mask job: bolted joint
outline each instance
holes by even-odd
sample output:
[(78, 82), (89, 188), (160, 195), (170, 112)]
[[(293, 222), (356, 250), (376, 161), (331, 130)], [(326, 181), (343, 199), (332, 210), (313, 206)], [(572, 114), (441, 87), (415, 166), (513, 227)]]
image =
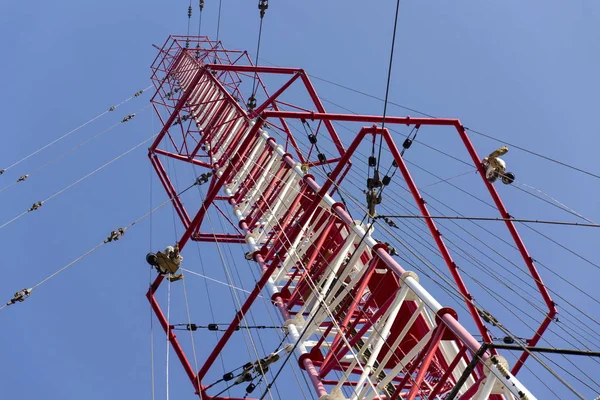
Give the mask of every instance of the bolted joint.
[(400, 278), (402, 282), (405, 282), (408, 277), (413, 278), (417, 283), (419, 282), (419, 278), (417, 274), (415, 272), (411, 271), (405, 271), (401, 276), (400, 274)]
[(456, 320), (458, 320), (458, 315), (456, 311), (452, 308), (448, 307), (443, 307), (436, 313), (436, 317), (435, 319), (437, 324), (439, 325), (443, 323), (442, 319), (445, 315), (449, 315), (453, 317)]

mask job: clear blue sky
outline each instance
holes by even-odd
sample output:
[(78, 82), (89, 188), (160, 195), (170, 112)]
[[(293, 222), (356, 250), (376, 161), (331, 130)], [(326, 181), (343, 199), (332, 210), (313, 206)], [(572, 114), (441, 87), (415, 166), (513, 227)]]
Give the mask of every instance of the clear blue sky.
[[(571, 1), (440, 2), (427, 0), (401, 3), (390, 100), (438, 116), (460, 118), (466, 126), (599, 174), (596, 158), (600, 142), (597, 125), (600, 59), (600, 4), (589, 0)], [(0, 311), (0, 398), (89, 399), (150, 398), (150, 311), (144, 295), (149, 277), (143, 255), (175, 240), (172, 211), (165, 207), (148, 221), (130, 230), (122, 241), (106, 246), (36, 290), (28, 301)], [(162, 45), (168, 35), (187, 33), (187, 1), (107, 1), (99, 2), (4, 2), (0, 4), (0, 32), (3, 42), (0, 168), (4, 168), (150, 84), (150, 65), (157, 51), (150, 44)], [(128, 224), (167, 198), (150, 170), (144, 146), (45, 204), (40, 211), (25, 216), (0, 230), (3, 278), (0, 282), (0, 302), (8, 301), (15, 291), (33, 285), (97, 244), (114, 228)], [(265, 18), (261, 56), (274, 64), (304, 68), (310, 73), (383, 98), (395, 2), (333, 1), (272, 2)], [(150, 136), (160, 128), (150, 108), (128, 122), (0, 194), (0, 225)], [(586, 314), (570, 311), (598, 332), (600, 316), (596, 291), (600, 270), (525, 228), (519, 227), (534, 258), (543, 262), (551, 271), (540, 268), (547, 285)], [(518, 180), (543, 191), (594, 221), (600, 221), (598, 204), (599, 180), (512, 149), (506, 158)], [(147, 93), (0, 176), (0, 189), (149, 103)], [(223, 1), (220, 38), (228, 48), (255, 50), (258, 22), (256, 2)], [(499, 187), (510, 213), (523, 218), (569, 220), (576, 218), (511, 187)], [(597, 228), (534, 227), (597, 265)], [(475, 294), (518, 335), (530, 334), (508, 310), (530, 311), (496, 281), (485, 282), (509, 302), (504, 305), (484, 298), (484, 291), (468, 279)], [(325, 98), (359, 113), (381, 114), (383, 104), (315, 80), (318, 92)], [(574, 398), (540, 367), (532, 365), (533, 372), (524, 371), (523, 379), (538, 398)], [(469, 169), (418, 146), (409, 160), (437, 171), (445, 178)], [(594, 350), (598, 350), (599, 339), (566, 317), (548, 338), (553, 346), (570, 347), (565, 332), (574, 332)], [(491, 209), (472, 204), (448, 185), (436, 185), (430, 192), (465, 213), (496, 216)], [(154, 322), (156, 397), (165, 398), (165, 336)], [(189, 300), (198, 312), (197, 323), (208, 323), (204, 280), (191, 277), (186, 278)], [(194, 399), (189, 382), (171, 353), (170, 394), (173, 399)], [(420, 139), (466, 160), (464, 149), (433, 131), (421, 133)], [(217, 314), (231, 316), (229, 292), (210, 282), (209, 289)], [(218, 1), (206, 0), (201, 33), (215, 37)], [(173, 316), (186, 323), (181, 286), (173, 286)], [(214, 277), (223, 280), (219, 259), (209, 254), (214, 248), (200, 248), (207, 271), (219, 268)], [(591, 389), (562, 373), (587, 398), (594, 398), (600, 387), (584, 377)], [(198, 357), (205, 357), (215, 336), (197, 332)], [(469, 191), (482, 189), (474, 174), (456, 179), (455, 184)], [(474, 144), (482, 155), (496, 148), (499, 143), (473, 135)], [(198, 255), (191, 245), (185, 255), (188, 268), (201, 272)], [(598, 363), (583, 359), (573, 359), (589, 376), (597, 375)], [(422, 279), (423, 284), (445, 303), (451, 303), (434, 281)], [(243, 287), (252, 287), (251, 276), (243, 263)], [(414, 176), (425, 185), (437, 180), (417, 171)], [(187, 169), (179, 177), (181, 188), (193, 177)], [(193, 3), (192, 33), (197, 32), (197, 4)], [(553, 358), (566, 368), (582, 377), (565, 359)], [(511, 270), (496, 266), (499, 276), (513, 276)], [(293, 375), (286, 374), (280, 383), (295, 385)], [(405, 115), (407, 111), (391, 106), (388, 114)], [(242, 348), (236, 366), (248, 361)], [(519, 258), (505, 247), (507, 256), (518, 264)], [(256, 320), (269, 324), (269, 318), (256, 313)], [(298, 394), (285, 394), (282, 399), (303, 398)], [(469, 317), (456, 305), (465, 324)], [(326, 102), (327, 110), (343, 112)], [(353, 138), (345, 131), (344, 144)], [(576, 291), (564, 278), (581, 289)]]

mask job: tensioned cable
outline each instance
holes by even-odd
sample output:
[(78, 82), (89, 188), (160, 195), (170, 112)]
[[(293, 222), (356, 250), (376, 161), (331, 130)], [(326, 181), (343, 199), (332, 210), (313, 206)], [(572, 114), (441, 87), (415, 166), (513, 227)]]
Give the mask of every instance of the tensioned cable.
[[(123, 121), (120, 121), (105, 129), (93, 136), (83, 141), (74, 147), (62, 153), (41, 166), (30, 172), (23, 175), (28, 176), (28, 179), (34, 174), (44, 169), (50, 165), (61, 159), (69, 154), (74, 152), (80, 148), (96, 139), (115, 128), (123, 123)], [(0, 189), (0, 194), (4, 191), (17, 184), (19, 182), (16, 181)], [(141, 113), (151, 106), (149, 105), (146, 106), (135, 112), (136, 115)]]
[[(262, 31), (264, 16), (268, 7), (268, 0), (258, 0), (258, 7), (260, 11), (260, 20), (258, 37), (257, 42), (257, 47), (254, 67), (258, 67), (258, 62), (262, 35)], [(255, 98), (257, 89), (256, 82), (258, 77), (258, 73), (259, 72), (255, 71), (254, 76), (252, 90), (250, 99), (248, 101), (249, 108), (253, 108), (256, 101)]]
[[(156, 137), (156, 135), (152, 135), (152, 136), (146, 139), (115, 158), (99, 167), (93, 171), (72, 183), (45, 199), (40, 202), (45, 203), (59, 195), (91, 176), (133, 151), (149, 141)], [(27, 210), (1, 225), (0, 224), (0, 229), (1, 229), (18, 219), (29, 212), (31, 211)]]
[(507, 221), (527, 223), (548, 224), (555, 225), (589, 227), (600, 227), (600, 224), (591, 223), (587, 224), (575, 222), (562, 221), (544, 220), (525, 219), (515, 218), (482, 217), (470, 216), (433, 216), (411, 215), (380, 215), (375, 218), (388, 218), (411, 219), (446, 219), (461, 220), (484, 221), (496, 221), (503, 222)]
[[(498, 263), (497, 261), (486, 254), (469, 242), (451, 230), (440, 224), (444, 229), (455, 236), (480, 253), (491, 261), (495, 263), (500, 267), (503, 268), (502, 264)], [(549, 290), (559, 298), (572, 307), (578, 311), (592, 320), (592, 321), (598, 323), (581, 310), (573, 305), (573, 304), (561, 296), (549, 287)], [(587, 325), (576, 316), (568, 311), (567, 309), (563, 309), (562, 313), (566, 313), (566, 314), (571, 316), (575, 319), (582, 325), (588, 329), (589, 329), (590, 333), (597, 335), (594, 329)], [(491, 274), (492, 269), (487, 273), (491, 276), (504, 286), (506, 286), (517, 295), (521, 298), (521, 294), (515, 291), (509, 285), (508, 287), (504, 281), (508, 278), (499, 279), (498, 277), (494, 277), (496, 273)], [(479, 238), (463, 228), (463, 227), (457, 224), (452, 221), (454, 224), (467, 233), (472, 237), (493, 251), (495, 251)], [(526, 282), (523, 278), (513, 273), (512, 274), (529, 288), (532, 289), (536, 289), (531, 282)], [(510, 260), (506, 259), (502, 254), (496, 252), (496, 253), (514, 266), (517, 267), (515, 263)], [(450, 243), (454, 244), (454, 246), (464, 252), (463, 250), (447, 237), (446, 236), (446, 240)], [(478, 262), (476, 263), (482, 263), (477, 257), (470, 255), (466, 253), (473, 260)], [(534, 300), (543, 305), (544, 304), (539, 298), (535, 297)], [(519, 287), (515, 283), (509, 280), (508, 282), (512, 285)], [(424, 227), (421, 225), (417, 225), (421, 230), (425, 231)], [(560, 329), (564, 329), (562, 325)], [(434, 209), (436, 207), (430, 206)], [(406, 200), (402, 199), (407, 202)], [(526, 276), (530, 277), (529, 275)]]
[(565, 246), (548, 236), (530, 226), (526, 224), (523, 224), (524, 226), (550, 241), (579, 258), (584, 261), (591, 265), (600, 270), (600, 265), (593, 262), (577, 253)]
[[(42, 151), (79, 130), (117, 108), (123, 104), (138, 96), (134, 95), (124, 100), (110, 109), (103, 112), (86, 122), (63, 135), (47, 144), (42, 147), (10, 165), (2, 170), (4, 172), (10, 169), (26, 160)], [(136, 93), (144, 92), (154, 86), (151, 85)]]
[(578, 167), (571, 165), (559, 160), (553, 158), (527, 149), (517, 145), (496, 138), (490, 135), (484, 133), (477, 130), (465, 127), (465, 129), (476, 134), (487, 138), (493, 140), (503, 143), (532, 155), (574, 170), (583, 173), (592, 177), (600, 179), (600, 175), (590, 172)]
[[(521, 182), (517, 182), (522, 186), (528, 188), (537, 192), (553, 201), (563, 208), (567, 210), (569, 210), (577, 214), (579, 214), (579, 217), (585, 220), (587, 220), (587, 218), (586, 218), (552, 196), (542, 190), (527, 184)], [(594, 222), (589, 220), (588, 220), (588, 222)]]
[(218, 46), (219, 39), (220, 29), (221, 20), (221, 16), (222, 0), (219, 0), (218, 14), (217, 23), (216, 41)]
[(529, 195), (542, 201), (579, 218), (590, 223), (594, 223), (594, 221), (582, 215), (576, 211), (565, 205), (559, 201), (548, 195), (543, 192), (546, 196), (551, 198), (553, 201), (544, 198), (534, 193), (532, 193), (520, 187), (521, 186), (532, 187), (530, 186), (516, 181), (513, 183), (517, 183), (517, 185), (512, 184), (510, 186)]
[(171, 283), (168, 279), (167, 286), (167, 313), (166, 317), (167, 323), (167, 327), (166, 354), (166, 400), (169, 400), (170, 389), (169, 384), (169, 372), (170, 340), (170, 320), (171, 298)]
[[(149, 304), (150, 320), (150, 345), (151, 367), (151, 395), (152, 400), (155, 400), (155, 371), (154, 348), (154, 337), (153, 326), (154, 314), (151, 303)], [(153, 169), (151, 164), (149, 164), (149, 186), (150, 190), (149, 197), (149, 211), (153, 210)], [(153, 234), (153, 223), (152, 214), (150, 214), (149, 223), (149, 252), (151, 252), (153, 247), (152, 232)], [(152, 270), (149, 268), (149, 282), (148, 280), (149, 289), (152, 285)], [(154, 132), (154, 119), (152, 116), (152, 129)]]
[[(77, 258), (50, 275), (30, 288), (30, 291), (38, 287), (63, 272), (70, 267), (83, 259), (101, 247), (111, 242), (105, 242), (103, 241), (83, 254)], [(173, 199), (169, 198), (158, 206), (151, 210), (128, 225), (122, 229), (125, 232), (146, 218), (172, 201)], [(181, 191), (178, 195), (180, 195), (184, 193), (191, 188), (196, 185), (194, 184)], [(0, 306), (0, 310), (7, 306), (6, 305)]]
[[(386, 128), (385, 127), (385, 121), (387, 110), (389, 92), (391, 77), (394, 51), (396, 35), (398, 19), (399, 11), (400, 0), (397, 0), (396, 4), (395, 17), (392, 37), (390, 53), (386, 87), (382, 120), (382, 129)], [(379, 147), (378, 154), (376, 171), (378, 172), (380, 164), (383, 137), (380, 135)]]

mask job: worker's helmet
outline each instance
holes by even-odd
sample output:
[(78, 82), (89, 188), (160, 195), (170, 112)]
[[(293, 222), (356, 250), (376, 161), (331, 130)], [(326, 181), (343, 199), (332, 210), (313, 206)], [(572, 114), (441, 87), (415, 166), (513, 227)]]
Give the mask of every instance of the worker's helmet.
[(515, 179), (515, 177), (514, 173), (510, 172), (506, 172), (502, 177), (502, 181), (503, 183), (508, 185), (513, 183)]
[(157, 266), (158, 264), (158, 260), (156, 254), (152, 253), (148, 253), (146, 256), (146, 260), (149, 265), (153, 266)]

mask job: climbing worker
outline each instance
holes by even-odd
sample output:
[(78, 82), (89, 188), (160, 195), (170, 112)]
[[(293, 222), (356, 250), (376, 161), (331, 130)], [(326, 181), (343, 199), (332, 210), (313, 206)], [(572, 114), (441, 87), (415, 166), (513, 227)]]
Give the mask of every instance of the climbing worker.
[(43, 204), (43, 202), (41, 201), (40, 201), (33, 203), (33, 204), (28, 210), (28, 212), (34, 211), (40, 208)]
[(504, 184), (510, 184), (514, 182), (515, 176), (512, 172), (506, 172), (506, 164), (504, 160), (499, 157), (508, 152), (508, 146), (503, 146), (492, 152), (488, 157), (486, 157), (482, 160), (483, 166), (486, 174), (486, 178), (489, 183), (494, 183), (499, 176)]
[(135, 116), (135, 114), (130, 114), (123, 118), (124, 119), (120, 122), (126, 122), (134, 118)]
[(184, 257), (179, 252), (179, 247), (176, 243), (175, 246), (167, 246), (164, 252), (148, 253), (145, 260), (152, 266), (154, 266), (159, 274), (164, 275), (169, 275), (167, 279), (172, 282), (182, 279), (182, 274), (176, 274)]
[(29, 174), (25, 174), (18, 178), (17, 182), (21, 182), (26, 180), (29, 176)]
[(32, 288), (26, 289), (28, 288), (25, 288), (15, 293), (13, 298), (5, 305), (9, 306), (14, 304), (17, 302), (22, 302), (30, 296), (32, 289)]
[(125, 231), (125, 229), (123, 228), (119, 228), (116, 230), (111, 231), (110, 235), (104, 240), (104, 243), (106, 243), (119, 240), (120, 237), (124, 235)]

